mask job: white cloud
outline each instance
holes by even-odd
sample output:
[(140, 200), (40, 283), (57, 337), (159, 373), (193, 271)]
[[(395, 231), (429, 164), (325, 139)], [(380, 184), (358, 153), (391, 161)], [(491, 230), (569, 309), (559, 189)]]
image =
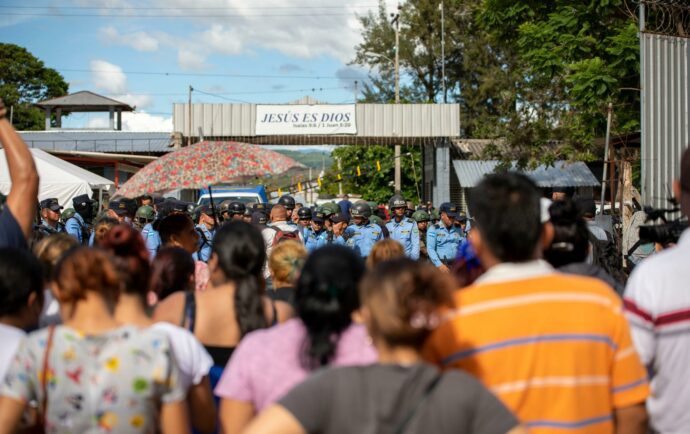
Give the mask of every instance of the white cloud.
[[(189, 0), (151, 0), (145, 3), (159, 13), (167, 15), (179, 15), (184, 18), (168, 19), (170, 23), (175, 23), (175, 30), (163, 31), (138, 31), (125, 34), (111, 26), (100, 29), (100, 37), (107, 43), (127, 46), (139, 51), (155, 51), (164, 46), (177, 51), (179, 67), (186, 70), (197, 70), (207, 68), (214, 55), (230, 56), (251, 53), (261, 50), (275, 50), (293, 58), (310, 59), (322, 56), (334, 57), (344, 63), (353, 60), (355, 47), (361, 40), (361, 28), (357, 15), (364, 15), (370, 10), (376, 10), (376, 5), (370, 8), (328, 0), (312, 0), (306, 8), (303, 0), (199, 0), (194, 2), (194, 11), (189, 11)], [(127, 0), (107, 0), (109, 7), (123, 7), (130, 6)], [(395, 1), (387, 1), (387, 8), (392, 12), (395, 7)], [(113, 12), (102, 8), (101, 13), (107, 14)]]
[(149, 114), (144, 112), (139, 112), (137, 113), (123, 113), (122, 126), (124, 131), (148, 132), (172, 132), (173, 126), (172, 117), (168, 117)]
[(110, 27), (101, 28), (99, 32), (99, 37), (107, 43), (111, 44), (128, 46), (138, 51), (145, 52), (151, 52), (159, 50), (159, 41), (152, 35), (143, 31), (121, 34), (114, 26), (108, 26)]
[(205, 59), (206, 57), (202, 52), (196, 51), (192, 48), (188, 49), (183, 47), (178, 53), (178, 64), (182, 69), (187, 70), (200, 70), (206, 67)]
[[(124, 112), (122, 115), (122, 130), (133, 132), (172, 132), (173, 126), (172, 117), (154, 115), (144, 112)], [(109, 119), (102, 117), (97, 117), (88, 119), (86, 127), (90, 129), (109, 129)]]
[(150, 95), (125, 93), (126, 94), (113, 95), (108, 96), (118, 101), (124, 102), (134, 107), (138, 110), (147, 108), (152, 106), (153, 100)]
[(127, 77), (119, 66), (115, 65), (103, 60), (92, 60), (90, 63), (91, 75), (92, 81), (95, 87), (102, 91), (113, 94), (122, 94), (126, 93), (127, 87)]

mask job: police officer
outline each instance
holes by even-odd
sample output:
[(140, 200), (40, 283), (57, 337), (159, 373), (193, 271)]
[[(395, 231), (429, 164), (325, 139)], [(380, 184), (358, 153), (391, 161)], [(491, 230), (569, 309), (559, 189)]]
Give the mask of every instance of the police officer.
[[(305, 246), (308, 252), (311, 252), (319, 248), (328, 244), (329, 232), (326, 230), (324, 225), (326, 218), (325, 214), (321, 211), (313, 213), (310, 224), (310, 227), (306, 228), (304, 232)], [(332, 239), (332, 232), (331, 237)]]
[(231, 220), (243, 220), (246, 209), (246, 205), (244, 203), (237, 201), (232, 201), (229, 205), (227, 212)]
[(135, 226), (140, 227), (142, 236), (144, 240), (151, 259), (155, 257), (162, 243), (159, 233), (154, 229), (152, 224), (156, 217), (155, 211), (152, 206), (144, 205), (137, 210), (135, 216)]
[(340, 213), (338, 213), (331, 216), (332, 227), (332, 231), (328, 234), (327, 244), (332, 244), (341, 245), (345, 246), (348, 245), (346, 239), (349, 235), (345, 235), (345, 231), (347, 230), (349, 221), (349, 217)]
[(307, 230), (311, 227), (311, 220), (313, 216), (312, 209), (305, 207), (300, 207), (297, 212), (298, 220), (298, 224), (303, 228), (302, 230), (306, 239)]
[(279, 198), (278, 203), (280, 205), (282, 205), (286, 208), (287, 212), (287, 221), (292, 221), (292, 217), (293, 211), (295, 208), (296, 203), (294, 198), (292, 196), (288, 195), (284, 195)]
[(252, 210), (248, 207), (247, 206), (243, 215), (243, 221), (247, 223), (252, 223)]
[(83, 194), (75, 197), (72, 200), (75, 213), (72, 217), (68, 219), (65, 225), (65, 231), (78, 240), (80, 244), (87, 245), (89, 241), (91, 229), (91, 224), (93, 216), (93, 200), (90, 199), (88, 195)]
[(448, 267), (455, 258), (458, 247), (464, 238), (462, 230), (454, 224), (458, 214), (458, 210), (457, 206), (451, 203), (443, 203), (440, 207), (440, 223), (431, 226), (427, 233), (427, 248), (429, 257), (432, 263), (442, 271), (449, 271)]
[(430, 216), (426, 211), (422, 210), (418, 210), (413, 214), (412, 218), (416, 223), (419, 234), (420, 258), (423, 259), (428, 259), (428, 254), (426, 244), (426, 240), (428, 225), (430, 220)]
[[(331, 233), (331, 237), (332, 239), (333, 224), (331, 218), (333, 216), (341, 213), (340, 207), (336, 204), (332, 202), (329, 202), (322, 205), (318, 210), (323, 213), (325, 217), (324, 226), (327, 232)], [(347, 217), (349, 218), (349, 214)]]
[(64, 227), (60, 222), (60, 210), (64, 208), (58, 204), (59, 202), (57, 198), (49, 198), (40, 202), (40, 207), (41, 221), (37, 228), (37, 229), (45, 232), (49, 234), (64, 232)]
[(406, 256), (414, 260), (419, 259), (420, 253), (420, 249), (419, 234), (416, 222), (410, 218), (404, 216), (408, 209), (405, 199), (401, 195), (395, 194), (389, 201), (389, 208), (393, 214), (392, 219), (386, 225), (391, 239), (397, 241), (403, 246)]
[(432, 225), (438, 224), (440, 220), (440, 214), (438, 210), (436, 209), (431, 209), (433, 210), (429, 211), (430, 221)]
[(383, 231), (379, 226), (370, 222), (369, 219), (372, 213), (371, 207), (364, 201), (358, 201), (353, 205), (351, 209), (354, 225), (346, 227), (343, 236), (346, 242), (346, 245), (352, 248), (363, 258), (368, 257), (372, 248), (375, 243), (383, 238)]
[(64, 226), (68, 220), (72, 217), (73, 217), (76, 212), (73, 208), (67, 208), (61, 213), (60, 218), (60, 222), (63, 226), (63, 232), (64, 230)]
[[(198, 219), (198, 223), (195, 228), (199, 236), (199, 244), (198, 249), (194, 256), (198, 261), (207, 262), (211, 258), (213, 238), (214, 238), (216, 229), (212, 211), (208, 205), (204, 205), (198, 208), (199, 215)], [(240, 216), (240, 220), (243, 216), (244, 210)], [(233, 214), (233, 219), (235, 218)]]

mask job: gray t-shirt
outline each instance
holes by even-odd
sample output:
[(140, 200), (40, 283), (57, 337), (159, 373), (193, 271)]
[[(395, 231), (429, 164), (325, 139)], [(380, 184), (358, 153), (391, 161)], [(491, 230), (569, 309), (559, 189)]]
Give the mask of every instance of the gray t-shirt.
[(415, 412), (403, 432), (408, 433), (490, 433), (502, 434), (517, 426), (519, 422), (504, 405), (475, 379), (460, 371), (445, 372), (423, 401), (429, 387), (439, 375), (437, 368), (426, 364), (408, 366), (376, 364), (359, 367), (332, 368), (320, 371), (295, 388), (278, 403), (293, 414), (308, 433), (339, 433), (378, 434), (395, 433), (410, 413)]

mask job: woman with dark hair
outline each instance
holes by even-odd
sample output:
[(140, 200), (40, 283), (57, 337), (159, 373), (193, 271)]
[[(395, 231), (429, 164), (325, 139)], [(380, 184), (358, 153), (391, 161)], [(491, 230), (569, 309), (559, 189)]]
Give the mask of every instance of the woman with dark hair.
[(0, 402), (0, 433), (13, 433), (28, 402), (39, 402), (43, 431), (53, 433), (116, 432), (139, 433), (159, 432), (166, 433), (189, 433), (189, 423), (177, 366), (172, 357), (168, 339), (159, 331), (124, 325), (115, 318), (113, 312), (121, 291), (120, 274), (110, 258), (110, 252), (82, 247), (68, 253), (57, 265), (55, 292), (60, 303), (64, 325), (50, 327), (30, 334), (20, 347), (3, 383)]
[(198, 340), (188, 330), (166, 323), (155, 323), (149, 316), (147, 310), (147, 298), (150, 276), (149, 254), (143, 239), (137, 231), (129, 225), (119, 224), (109, 231), (101, 242), (101, 246), (112, 254), (112, 259), (119, 274), (120, 294), (115, 310), (115, 319), (124, 324), (128, 324), (143, 328), (150, 328), (165, 334), (168, 338), (180, 372), (180, 383), (186, 392), (193, 426), (200, 433), (212, 433), (215, 429), (215, 410), (208, 376), (212, 361)]
[(182, 248), (174, 247), (165, 247), (159, 251), (151, 264), (151, 277), (149, 289), (150, 293), (155, 294), (156, 300), (162, 300), (176, 292), (185, 292), (194, 291), (195, 287), (195, 264), (192, 255)]
[(551, 223), (554, 229), (554, 236), (551, 245), (544, 252), (544, 259), (561, 272), (597, 278), (603, 281), (613, 288), (621, 296), (624, 289), (623, 284), (615, 279), (607, 271), (598, 265), (589, 263), (592, 247), (590, 240), (592, 239), (588, 225), (576, 203), (568, 198), (564, 200), (553, 202), (549, 209)]
[[(187, 214), (179, 213), (175, 213), (167, 216), (155, 224), (164, 247), (177, 247), (183, 249), (192, 255), (198, 252), (199, 244), (199, 235), (195, 228), (194, 222)], [(209, 270), (207, 264), (201, 261), (195, 261), (195, 289), (202, 292), (207, 287), (209, 280)]]
[(292, 315), (292, 310), (288, 304), (280, 302), (272, 302), (265, 294), (265, 281), (263, 277), (263, 268), (265, 261), (265, 249), (261, 233), (253, 225), (240, 221), (232, 221), (219, 229), (215, 236), (209, 266), (211, 273), (210, 287), (206, 291), (200, 292), (174, 293), (157, 305), (154, 318), (176, 324), (183, 318), (182, 324), (200, 340), (213, 359), (210, 377), (213, 385), (219, 379), (236, 346), (244, 336), (251, 332), (285, 320)]
[(268, 408), (245, 430), (247, 434), (284, 433), (439, 433), (524, 433), (517, 420), (504, 405), (475, 379), (459, 371), (440, 372), (437, 368), (422, 361), (421, 348), (433, 329), (438, 325), (443, 311), (453, 307), (451, 294), (455, 286), (451, 276), (436, 269), (433, 265), (404, 258), (382, 263), (364, 278), (360, 286), (361, 314), (378, 354), (379, 363), (365, 366), (332, 368), (318, 372), (292, 390), (276, 404)]
[(308, 259), (297, 282), (295, 297), (298, 318), (292, 319), (277, 327), (252, 333), (243, 340), (232, 358), (215, 392), (221, 397), (220, 420), (225, 434), (240, 432), (250, 421), (254, 415), (280, 398), (315, 369), (330, 365), (353, 365), (373, 363), (376, 359), (376, 353), (369, 343), (364, 326), (353, 324), (352, 316), (359, 307), (357, 286), (364, 273), (364, 263), (351, 249), (342, 246), (332, 245), (317, 249)]

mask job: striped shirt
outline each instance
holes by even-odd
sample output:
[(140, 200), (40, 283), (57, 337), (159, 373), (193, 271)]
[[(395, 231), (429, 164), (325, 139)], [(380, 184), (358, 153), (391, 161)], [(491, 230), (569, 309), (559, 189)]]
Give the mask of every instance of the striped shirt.
[(690, 230), (686, 230), (676, 247), (661, 252), (646, 259), (635, 269), (628, 282), (624, 295), (625, 310), (632, 327), (632, 337), (643, 363), (647, 366), (650, 373), (652, 395), (647, 403), (647, 407), (651, 424), (655, 431), (666, 434), (687, 433), (690, 429), (690, 413), (687, 408), (690, 401), (690, 370), (690, 284), (688, 280), (689, 273), (687, 268), (690, 264)]
[(446, 368), (460, 368), (476, 376), (506, 404), (533, 433), (561, 432), (576, 433), (613, 433), (613, 410), (643, 403), (648, 395), (646, 373), (632, 344), (628, 324), (622, 312), (622, 303), (612, 289), (598, 280), (557, 273), (542, 260), (524, 264), (502, 264), (494, 267), (472, 286), (455, 294), (455, 302), (460, 309), (449, 314), (447, 319), (431, 336), (424, 351), (425, 357)]

